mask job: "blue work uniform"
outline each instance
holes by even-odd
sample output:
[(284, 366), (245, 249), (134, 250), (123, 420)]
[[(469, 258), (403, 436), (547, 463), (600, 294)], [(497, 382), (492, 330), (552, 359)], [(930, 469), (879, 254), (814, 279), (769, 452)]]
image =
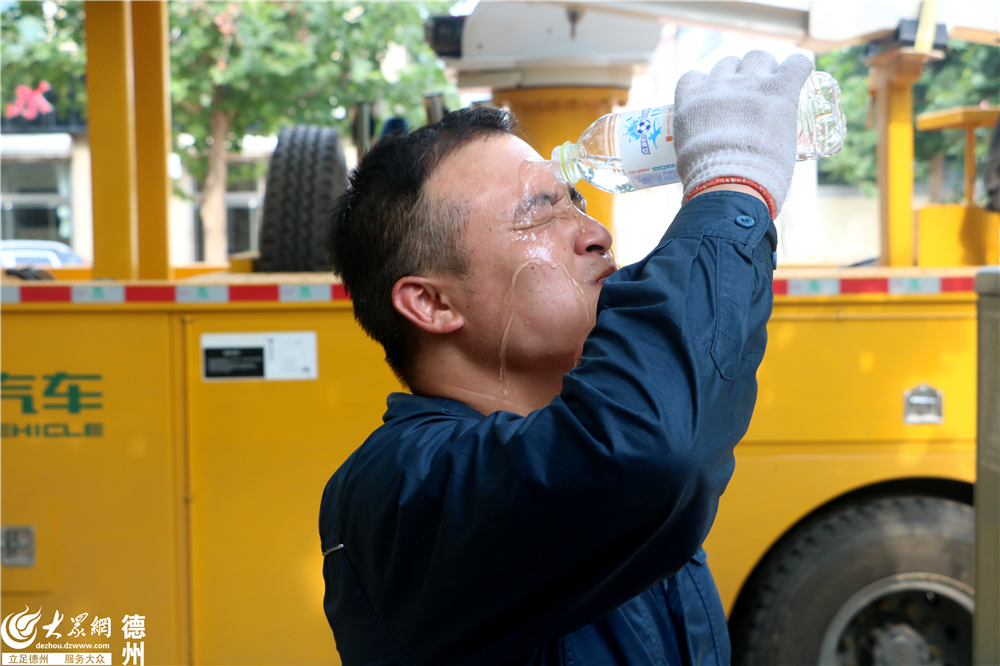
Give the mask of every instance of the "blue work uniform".
[(584, 346), (581, 363), (564, 377), (561, 394), (545, 407), (523, 416), (501, 411), (487, 416), (451, 399), (391, 394), (383, 423), (331, 478), (322, 497), (320, 528), (326, 586), (324, 606), (344, 664), (526, 665), (729, 664), (730, 652), (725, 615), (701, 547), (735, 465), (733, 450), (748, 428), (756, 398), (756, 371), (766, 349), (766, 325), (772, 309), (772, 271), (777, 235), (765, 205), (747, 194), (713, 191), (685, 203), (658, 246), (649, 256), (607, 278), (600, 295), (596, 323)]

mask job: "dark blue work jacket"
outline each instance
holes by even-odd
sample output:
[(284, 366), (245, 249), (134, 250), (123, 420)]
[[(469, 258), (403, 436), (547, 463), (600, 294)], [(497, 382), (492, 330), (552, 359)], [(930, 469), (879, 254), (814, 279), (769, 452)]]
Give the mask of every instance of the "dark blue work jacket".
[(756, 398), (756, 371), (765, 351), (776, 233), (764, 204), (745, 194), (719, 192), (701, 195), (684, 205), (658, 246), (647, 258), (610, 276), (601, 290), (596, 324), (585, 345), (581, 364), (565, 376), (560, 396), (525, 417), (502, 411), (486, 416), (454, 400), (392, 394), (383, 423), (332, 477), (324, 492), (319, 520), (326, 588), (324, 604), (344, 664), (537, 664), (541, 665), (728, 664), (730, 651), (724, 613), (701, 546), (715, 518), (719, 499), (734, 470), (733, 448), (747, 431)]

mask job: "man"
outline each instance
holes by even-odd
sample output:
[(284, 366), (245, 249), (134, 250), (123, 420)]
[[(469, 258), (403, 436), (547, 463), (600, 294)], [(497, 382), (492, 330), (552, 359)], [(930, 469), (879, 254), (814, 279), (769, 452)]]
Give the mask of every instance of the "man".
[(351, 187), (335, 208), (329, 250), (352, 296), (358, 321), (385, 349), (388, 362), (413, 393), (390, 395), (384, 424), (335, 472), (323, 495), (320, 522), (326, 584), (325, 608), (344, 664), (725, 664), (730, 658), (724, 613), (701, 547), (734, 467), (733, 449), (748, 427), (756, 396), (755, 372), (764, 353), (776, 235), (772, 220), (787, 193), (795, 160), (796, 99), (812, 64), (798, 55), (779, 65), (764, 52), (752, 52), (744, 59), (726, 58), (708, 74), (687, 73), (676, 89), (676, 149), (687, 200), (658, 247), (643, 261), (614, 272), (607, 229), (588, 216), (576, 190), (550, 176), (532, 149), (511, 134), (512, 121), (502, 110), (478, 109), (453, 113), (436, 125), (382, 140), (352, 174)]

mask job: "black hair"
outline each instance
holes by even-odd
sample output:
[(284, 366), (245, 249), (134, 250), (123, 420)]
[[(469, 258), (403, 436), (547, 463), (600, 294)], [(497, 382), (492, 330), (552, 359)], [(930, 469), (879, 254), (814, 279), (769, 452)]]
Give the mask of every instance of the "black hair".
[(392, 288), (401, 277), (434, 273), (464, 275), (468, 270), (468, 258), (464, 242), (466, 214), (460, 203), (432, 201), (424, 187), (434, 170), (452, 151), (475, 139), (514, 133), (516, 122), (507, 110), (480, 106), (446, 114), (442, 120), (409, 133), (399, 132), (386, 135), (375, 144), (349, 176), (349, 187), (332, 208), (327, 248), (333, 271), (341, 277), (353, 301), (355, 318), (368, 335), (383, 346), (388, 364), (399, 379), (408, 384), (418, 345), (413, 324), (397, 311), (392, 302)]

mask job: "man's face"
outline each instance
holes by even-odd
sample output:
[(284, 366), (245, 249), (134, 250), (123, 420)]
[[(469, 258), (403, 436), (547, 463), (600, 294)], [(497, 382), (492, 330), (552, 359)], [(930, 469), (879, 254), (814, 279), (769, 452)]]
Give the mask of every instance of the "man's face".
[(466, 351), (482, 364), (496, 363), (500, 373), (568, 371), (579, 361), (584, 341), (595, 323), (597, 301), (604, 280), (616, 270), (610, 251), (612, 239), (606, 227), (584, 213), (586, 204), (575, 189), (551, 176), (537, 152), (519, 139), (507, 135), (470, 142), (450, 155), (435, 172), (427, 185), (434, 200), (458, 203), (468, 210), (465, 244), (469, 255), (470, 273), (460, 281), (462, 289), (458, 305), (466, 322), (462, 329)]

